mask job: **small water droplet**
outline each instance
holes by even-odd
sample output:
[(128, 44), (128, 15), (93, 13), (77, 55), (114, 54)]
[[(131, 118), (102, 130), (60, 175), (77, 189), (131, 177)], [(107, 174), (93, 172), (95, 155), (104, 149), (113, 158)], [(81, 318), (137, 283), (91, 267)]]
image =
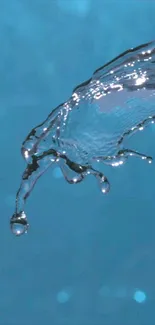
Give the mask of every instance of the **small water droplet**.
[(62, 174), (67, 182), (71, 184), (76, 184), (82, 181), (84, 177), (83, 173), (82, 172), (82, 166), (78, 165), (76, 165), (76, 167), (78, 170), (78, 172), (75, 171), (77, 170), (71, 169), (66, 165), (62, 162), (61, 163), (61, 168), (60, 166), (62, 173)]
[(96, 175), (96, 177), (98, 181), (101, 192), (104, 194), (108, 193), (110, 189), (110, 185), (109, 182), (106, 177), (102, 174), (102, 176), (98, 175)]
[(149, 164), (151, 164), (153, 160), (153, 158), (152, 157), (148, 157), (147, 160)]
[(73, 183), (76, 184), (83, 179), (80, 177), (73, 177), (72, 180)]
[(104, 194), (108, 193), (110, 189), (109, 183), (105, 183), (105, 182), (99, 187), (101, 188), (101, 192)]
[(15, 236), (21, 236), (23, 234), (27, 233), (29, 225), (25, 214), (24, 211), (20, 212), (19, 214), (15, 213), (12, 217), (10, 221), (10, 225), (11, 231)]

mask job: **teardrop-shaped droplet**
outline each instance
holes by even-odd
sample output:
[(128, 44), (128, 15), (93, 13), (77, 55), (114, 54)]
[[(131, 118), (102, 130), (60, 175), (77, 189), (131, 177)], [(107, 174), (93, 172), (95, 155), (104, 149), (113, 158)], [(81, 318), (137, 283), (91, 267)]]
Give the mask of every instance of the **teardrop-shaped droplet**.
[(82, 173), (83, 169), (83, 167), (78, 164), (77, 164), (70, 162), (70, 167), (72, 167), (72, 170), (66, 163), (65, 164), (63, 160), (59, 160), (59, 165), (61, 169), (63, 175), (67, 182), (71, 184), (76, 184), (81, 182), (84, 178), (84, 174)]
[(148, 156), (142, 156), (142, 158), (141, 156), (142, 160), (146, 160), (149, 164), (151, 164), (153, 160), (153, 158)]
[(103, 174), (99, 173), (100, 174), (96, 174), (96, 178), (98, 182), (101, 192), (104, 194), (108, 193), (110, 189), (110, 185), (108, 180)]
[(10, 226), (12, 233), (16, 236), (21, 236), (23, 234), (27, 233), (29, 225), (25, 214), (24, 211), (23, 211), (18, 214), (17, 213), (13, 215), (10, 221)]
[(101, 183), (99, 184), (100, 186), (101, 192), (104, 194), (108, 193), (110, 189), (110, 185), (108, 181), (106, 180), (107, 181), (104, 180), (99, 182)]

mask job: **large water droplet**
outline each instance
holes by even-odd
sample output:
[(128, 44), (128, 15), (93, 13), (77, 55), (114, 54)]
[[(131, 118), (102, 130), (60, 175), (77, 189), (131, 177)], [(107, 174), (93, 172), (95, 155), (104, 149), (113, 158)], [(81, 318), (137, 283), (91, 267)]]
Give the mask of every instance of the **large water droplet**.
[(16, 236), (21, 236), (23, 234), (27, 233), (29, 225), (25, 214), (24, 211), (20, 212), (19, 214), (15, 213), (12, 217), (10, 221), (10, 226), (12, 233)]

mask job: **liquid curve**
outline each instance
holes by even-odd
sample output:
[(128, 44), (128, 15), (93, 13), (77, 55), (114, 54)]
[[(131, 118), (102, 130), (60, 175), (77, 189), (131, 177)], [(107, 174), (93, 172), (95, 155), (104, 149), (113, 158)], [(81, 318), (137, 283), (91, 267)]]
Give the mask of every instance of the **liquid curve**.
[(128, 137), (143, 129), (151, 123), (155, 123), (155, 43), (154, 41), (129, 50), (123, 53), (93, 73), (92, 78), (76, 87), (68, 100), (57, 107), (51, 112), (45, 121), (33, 129), (28, 135), (22, 145), (21, 152), (27, 164), (27, 166), (22, 176), (22, 180), (16, 196), (16, 200), (15, 211), (10, 220), (11, 231), (17, 236), (27, 232), (29, 224), (25, 212), (25, 204), (37, 181), (46, 171), (51, 165), (55, 164), (59, 165), (66, 180), (71, 184), (75, 184), (83, 181), (87, 175), (94, 175), (103, 194), (110, 191), (110, 185), (106, 176), (102, 173), (93, 168), (93, 162), (97, 161), (101, 161), (106, 164), (116, 167), (125, 163), (130, 156), (135, 156), (145, 160), (151, 163), (153, 158), (123, 146), (124, 138)]

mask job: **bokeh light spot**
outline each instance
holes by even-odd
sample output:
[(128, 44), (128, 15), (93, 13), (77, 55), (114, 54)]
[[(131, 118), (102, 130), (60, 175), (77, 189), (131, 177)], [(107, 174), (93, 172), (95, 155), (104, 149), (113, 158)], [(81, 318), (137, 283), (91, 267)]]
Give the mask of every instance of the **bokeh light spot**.
[(68, 293), (65, 291), (60, 291), (59, 293), (58, 291), (57, 297), (57, 301), (60, 303), (65, 303), (69, 300), (70, 296), (69, 293)]
[(140, 290), (136, 290), (133, 297), (136, 302), (141, 303), (145, 302), (146, 298), (146, 294), (142, 291)]

